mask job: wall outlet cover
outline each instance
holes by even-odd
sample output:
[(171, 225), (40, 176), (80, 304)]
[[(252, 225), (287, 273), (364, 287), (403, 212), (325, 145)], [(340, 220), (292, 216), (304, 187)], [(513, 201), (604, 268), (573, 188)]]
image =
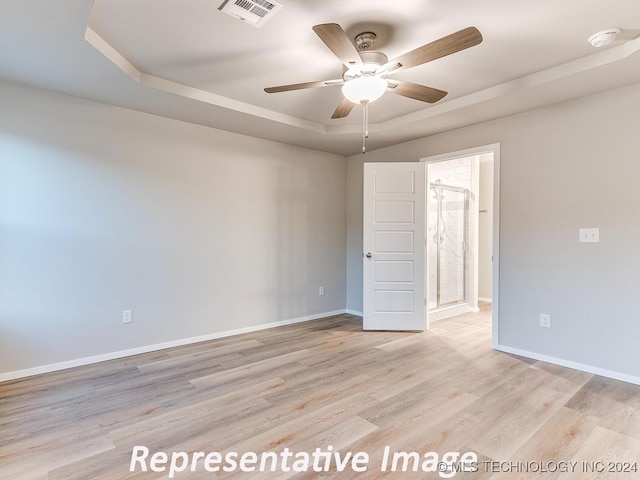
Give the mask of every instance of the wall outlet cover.
[(546, 328), (551, 328), (551, 316), (548, 314), (540, 314), (539, 318), (540, 326)]
[(599, 243), (599, 228), (579, 228), (579, 243)]

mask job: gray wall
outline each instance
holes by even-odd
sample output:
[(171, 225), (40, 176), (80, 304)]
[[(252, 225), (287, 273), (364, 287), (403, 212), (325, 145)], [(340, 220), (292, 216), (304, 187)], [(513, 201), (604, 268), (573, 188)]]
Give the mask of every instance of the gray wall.
[[(0, 374), (65, 361), (182, 339), (345, 309), (346, 161), (343, 157), (242, 136), (7, 83), (0, 83), (0, 342)], [(133, 309), (133, 324), (121, 325), (123, 309)], [(325, 286), (326, 296), (317, 296), (320, 285)]]
[[(484, 123), (349, 158), (347, 170), (348, 180), (347, 309), (362, 311), (362, 263), (361, 256), (362, 230), (362, 161), (416, 161), (422, 157), (495, 143), (501, 143), (500, 268), (500, 344), (514, 348), (640, 378), (640, 306), (637, 299), (640, 288), (640, 255), (637, 248), (640, 235), (640, 138), (637, 125), (640, 84), (562, 104)], [(600, 244), (578, 244), (579, 227), (600, 227)], [(552, 329), (539, 328), (539, 313), (552, 315)]]
[[(636, 120), (640, 94), (638, 85), (450, 132), (349, 158), (345, 169), (345, 158), (219, 131), (7, 83), (0, 85), (0, 373), (186, 338), (340, 310), (362, 311), (362, 161), (417, 161), (420, 157), (501, 142), (501, 227), (500, 344), (633, 376), (640, 377), (639, 320), (640, 258), (636, 251), (640, 229), (640, 160)], [(601, 227), (600, 244), (578, 244), (578, 227)], [(552, 314), (552, 329), (538, 327), (538, 313)], [(121, 325), (121, 311), (133, 308), (134, 324)], [(316, 296), (319, 285), (326, 287), (326, 297)]]

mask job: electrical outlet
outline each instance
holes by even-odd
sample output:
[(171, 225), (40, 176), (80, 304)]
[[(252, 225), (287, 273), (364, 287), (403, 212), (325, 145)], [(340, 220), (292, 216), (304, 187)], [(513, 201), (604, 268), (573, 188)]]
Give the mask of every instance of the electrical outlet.
[(124, 310), (122, 313), (122, 323), (125, 324), (132, 323), (132, 310)]
[(579, 228), (579, 243), (599, 243), (599, 228)]
[(551, 328), (551, 316), (548, 314), (540, 314), (539, 318), (540, 326), (541, 327), (547, 328)]
[(318, 294), (319, 296), (323, 296), (325, 295), (325, 291), (324, 286), (320, 286), (318, 289)]

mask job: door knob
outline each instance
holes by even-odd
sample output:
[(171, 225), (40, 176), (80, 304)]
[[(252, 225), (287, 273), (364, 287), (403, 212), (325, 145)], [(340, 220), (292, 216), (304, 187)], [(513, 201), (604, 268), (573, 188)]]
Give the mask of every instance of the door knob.
[(372, 258), (372, 256), (373, 256), (371, 252), (367, 252), (366, 255), (367, 258)]

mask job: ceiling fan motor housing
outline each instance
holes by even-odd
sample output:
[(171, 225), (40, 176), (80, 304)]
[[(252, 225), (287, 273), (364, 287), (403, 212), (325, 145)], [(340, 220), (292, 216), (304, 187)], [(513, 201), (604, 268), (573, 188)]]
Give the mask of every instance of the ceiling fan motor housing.
[(346, 81), (356, 78), (365, 74), (373, 74), (378, 68), (378, 67), (387, 63), (388, 59), (384, 53), (376, 51), (361, 51), (359, 54), (362, 60), (362, 65), (355, 66), (345, 71), (342, 78)]

